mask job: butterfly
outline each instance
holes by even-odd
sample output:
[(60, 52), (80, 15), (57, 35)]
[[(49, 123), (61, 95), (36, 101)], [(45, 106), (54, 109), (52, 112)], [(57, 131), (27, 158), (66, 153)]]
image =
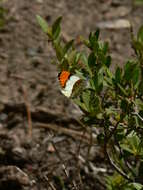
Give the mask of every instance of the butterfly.
[(73, 75), (68, 71), (62, 70), (64, 71), (60, 72), (58, 76), (61, 88), (61, 92), (67, 97), (71, 97), (73, 93), (74, 88), (79, 81), (81, 80), (78, 76), (74, 75)]

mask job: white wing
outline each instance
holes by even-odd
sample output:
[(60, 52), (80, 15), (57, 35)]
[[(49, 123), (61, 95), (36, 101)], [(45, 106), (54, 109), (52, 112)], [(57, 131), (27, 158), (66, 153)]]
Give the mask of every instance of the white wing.
[(72, 75), (67, 82), (65, 88), (61, 90), (62, 93), (69, 98), (72, 94), (73, 88), (75, 83), (79, 80), (81, 79), (77, 76), (73, 75)]

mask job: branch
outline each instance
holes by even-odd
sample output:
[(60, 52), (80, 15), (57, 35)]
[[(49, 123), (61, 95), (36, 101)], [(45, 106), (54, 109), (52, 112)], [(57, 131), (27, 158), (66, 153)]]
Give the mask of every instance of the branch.
[(113, 161), (110, 157), (110, 156), (107, 150), (107, 145), (105, 148), (105, 153), (109, 162), (114, 169), (122, 176), (124, 176), (122, 177), (128, 180), (128, 181), (133, 182), (133, 180), (132, 179), (128, 177), (128, 175), (121, 170)]

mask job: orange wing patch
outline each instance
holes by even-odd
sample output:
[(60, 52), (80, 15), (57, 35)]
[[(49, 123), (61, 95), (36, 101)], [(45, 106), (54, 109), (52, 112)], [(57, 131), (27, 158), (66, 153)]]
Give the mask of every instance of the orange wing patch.
[(68, 79), (69, 79), (70, 75), (71, 74), (67, 71), (62, 71), (59, 75), (59, 79), (61, 87), (64, 88)]

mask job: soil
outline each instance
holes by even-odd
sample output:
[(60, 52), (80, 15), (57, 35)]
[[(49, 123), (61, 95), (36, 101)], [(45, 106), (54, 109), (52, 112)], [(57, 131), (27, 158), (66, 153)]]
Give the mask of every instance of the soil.
[[(81, 35), (87, 37), (90, 31), (94, 31), (97, 27), (98, 23), (119, 19), (129, 19), (133, 26), (135, 34), (143, 20), (143, 6), (134, 6), (131, 0), (126, 0), (122, 1), (118, 0), (75, 0), (77, 1), (69, 0), (20, 0), (7, 0), (1, 2), (1, 6), (6, 9), (5, 18), (5, 25), (0, 30), (0, 129), (0, 190), (34, 190), (67, 189), (102, 190), (106, 189), (105, 185), (104, 176), (113, 172), (106, 162), (103, 152), (98, 146), (92, 146), (88, 155), (89, 145), (88, 137), (84, 132), (78, 121), (81, 113), (77, 107), (60, 93), (57, 77), (57, 71), (56, 66), (50, 63), (55, 55), (46, 38), (37, 23), (36, 18), (36, 14), (43, 16), (50, 25), (60, 14), (63, 18), (62, 25), (62, 33), (65, 39), (68, 40)], [(129, 28), (108, 29), (103, 27), (101, 30), (101, 39), (109, 42), (110, 51), (112, 56), (114, 68), (117, 64), (122, 66), (129, 57), (135, 56), (130, 44), (130, 32)], [(27, 113), (31, 114), (32, 118), (32, 125), (28, 114)], [(30, 127), (32, 126), (32, 135)]]

